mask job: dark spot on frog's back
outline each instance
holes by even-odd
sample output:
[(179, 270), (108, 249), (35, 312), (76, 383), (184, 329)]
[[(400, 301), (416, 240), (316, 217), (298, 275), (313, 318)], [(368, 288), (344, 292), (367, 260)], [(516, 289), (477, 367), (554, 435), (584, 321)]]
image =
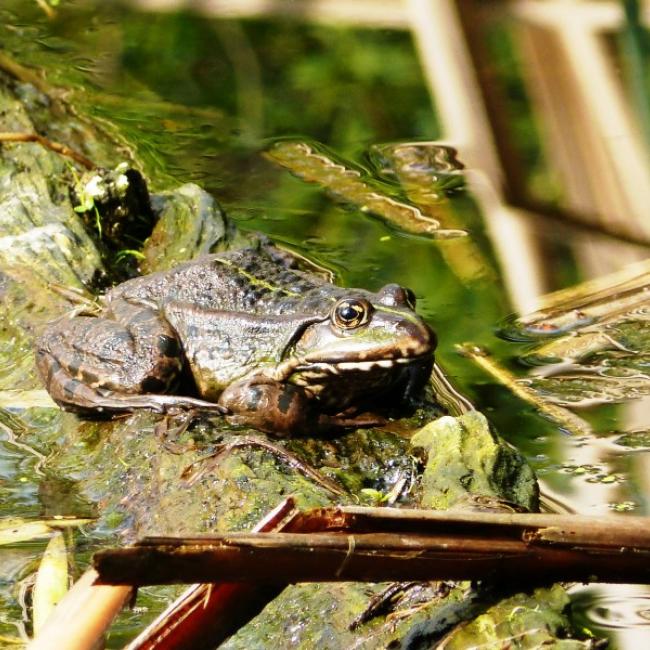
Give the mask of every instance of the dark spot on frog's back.
[(151, 393), (158, 394), (163, 392), (166, 388), (165, 382), (160, 379), (153, 377), (148, 377), (142, 381), (141, 386), (141, 390), (146, 393)]
[(175, 358), (180, 355), (180, 349), (178, 343), (174, 338), (164, 335), (160, 335), (158, 338), (158, 344), (157, 342), (158, 351), (163, 355), (167, 357)]
[(242, 289), (248, 286), (248, 282), (244, 276), (238, 274), (231, 277), (231, 281), (233, 285), (234, 285), (236, 289)]
[(249, 292), (248, 297), (251, 302), (253, 306), (260, 301), (271, 292), (269, 288), (261, 286), (257, 286)]
[(288, 291), (297, 293), (304, 290), (305, 288), (310, 287), (310, 284), (306, 282), (290, 270), (287, 270), (280, 273), (276, 280), (279, 286), (283, 287)]
[(260, 276), (260, 266), (256, 256), (252, 256), (250, 257), (243, 257), (240, 262), (240, 266), (244, 272), (255, 277)]
[(71, 360), (66, 364), (63, 365), (67, 371), (71, 376), (75, 376), (79, 373), (80, 367), (80, 359), (76, 362)]
[(245, 310), (252, 310), (256, 304), (258, 300), (256, 295), (254, 291), (249, 291), (242, 299)]
[(292, 405), (294, 395), (292, 391), (286, 389), (279, 395), (278, 404), (278, 408), (281, 413), (286, 414), (288, 413)]
[(49, 387), (52, 382), (54, 375), (59, 372), (63, 370), (59, 362), (54, 359), (51, 355), (48, 355), (44, 350), (39, 350), (37, 354), (41, 363), (47, 363), (46, 382), (46, 386)]
[(63, 384), (63, 392), (65, 396), (71, 399), (75, 398), (77, 388), (79, 384), (76, 380), (70, 379)]

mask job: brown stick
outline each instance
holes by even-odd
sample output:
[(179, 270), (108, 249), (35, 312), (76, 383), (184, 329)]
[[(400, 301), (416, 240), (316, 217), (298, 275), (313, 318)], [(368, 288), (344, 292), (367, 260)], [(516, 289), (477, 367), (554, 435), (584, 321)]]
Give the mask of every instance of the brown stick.
[(0, 142), (37, 142), (43, 146), (55, 152), (70, 158), (90, 170), (98, 168), (90, 159), (88, 159), (80, 153), (63, 144), (52, 141), (40, 134), (23, 132), (0, 132)]
[(277, 583), (353, 580), (366, 581), (512, 578), (546, 582), (557, 580), (596, 582), (650, 583), (650, 520), (643, 518), (601, 518), (524, 514), (460, 513), (452, 515), (440, 512), (367, 508), (332, 508), (299, 515), (287, 526), (287, 530), (311, 530), (311, 533), (243, 533), (194, 538), (148, 538), (133, 547), (97, 553), (94, 560), (101, 582), (112, 584), (161, 584), (199, 580), (214, 581)]
[(342, 531), (359, 533), (376, 532), (416, 533), (421, 534), (474, 535), (482, 538), (499, 536), (517, 539), (525, 538), (528, 543), (533, 543), (593, 547), (636, 547), (640, 550), (650, 548), (650, 518), (626, 516), (595, 517), (531, 513), (457, 512), (416, 509), (346, 506), (335, 508), (321, 508), (297, 514), (291, 522), (291, 532)]
[(615, 582), (642, 584), (650, 583), (650, 551), (570, 548), (526, 544), (522, 541), (489, 538), (479, 539), (389, 534), (391, 533), (350, 535), (340, 533), (300, 534), (271, 533), (222, 535), (206, 541), (152, 543), (95, 554), (95, 565), (103, 584), (168, 584), (201, 580), (271, 584), (301, 582), (438, 580), (525, 579), (527, 583), (562, 580), (586, 582)]

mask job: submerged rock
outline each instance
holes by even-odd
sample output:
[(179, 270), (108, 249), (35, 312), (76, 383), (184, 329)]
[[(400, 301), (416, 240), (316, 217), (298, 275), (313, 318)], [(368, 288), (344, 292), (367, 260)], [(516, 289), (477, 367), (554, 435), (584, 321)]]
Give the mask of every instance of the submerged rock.
[(430, 423), (418, 431), (411, 439), (411, 446), (416, 449), (424, 449), (427, 454), (427, 461), (422, 477), (422, 507), (444, 510), (468, 503), (468, 497), (508, 501), (528, 511), (536, 511), (539, 506), (539, 490), (534, 473), (520, 453), (495, 435), (485, 417), (479, 411), (471, 411), (457, 418), (445, 416)]

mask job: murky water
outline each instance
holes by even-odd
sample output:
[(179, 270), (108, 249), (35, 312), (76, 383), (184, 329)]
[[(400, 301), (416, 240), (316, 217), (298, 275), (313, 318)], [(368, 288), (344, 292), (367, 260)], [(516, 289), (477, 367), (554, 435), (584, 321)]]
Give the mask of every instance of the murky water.
[[(459, 186), (457, 170), (433, 147), (425, 148), (430, 157), (401, 158), (411, 141), (433, 140), (441, 134), (410, 35), (402, 30), (328, 27), (313, 23), (264, 20), (214, 21), (186, 14), (154, 15), (118, 11), (103, 4), (89, 11), (83, 3), (64, 2), (55, 21), (44, 18), (36, 3), (10, 2), (0, 13), (8, 53), (26, 64), (46, 67), (49, 84), (76, 85), (75, 101), (97, 118), (111, 120), (138, 142), (137, 155), (160, 186), (194, 180), (214, 194), (241, 229), (260, 231), (298, 250), (334, 272), (340, 283), (374, 289), (393, 281), (413, 288), (419, 309), (437, 331), (440, 342), (437, 358), (455, 383), (495, 424), (501, 434), (524, 452), (541, 479), (548, 503), (584, 514), (650, 515), (650, 471), (647, 367), (635, 368), (641, 389), (633, 396), (622, 383), (624, 402), (596, 406), (579, 412), (592, 430), (588, 435), (571, 435), (493, 381), (454, 348), (467, 340), (483, 346), (521, 377), (529, 370), (515, 360), (533, 351), (535, 341), (505, 341), (495, 335), (513, 309), (479, 203)], [(55, 446), (56, 414), (34, 411), (27, 426), (43, 429), (44, 449), (24, 448), (8, 421), (0, 421), (0, 512), (1, 516), (37, 517), (70, 509), (79, 515), (83, 509), (67, 483), (43, 472), (43, 458)], [(611, 638), (615, 648), (638, 648), (650, 644), (650, 590), (640, 587), (592, 586), (574, 589), (574, 620)], [(14, 635), (22, 618), (14, 580), (38, 560), (44, 545), (38, 543), (0, 554), (0, 595), (12, 605), (0, 610), (0, 635)], [(302, 143), (357, 174), (353, 189), (325, 174), (311, 174), (261, 155), (280, 139)], [(554, 237), (552, 226), (540, 230), (547, 258), (554, 261), (547, 270), (547, 289), (570, 285), (589, 270), (580, 266), (584, 256), (564, 235)], [(379, 187), (394, 205), (412, 205), (452, 236), (441, 238), (399, 225), (375, 206), (368, 216), (368, 194)], [(142, 612), (135, 611), (122, 628), (139, 627)], [(535, 168), (529, 174), (539, 188), (543, 173)], [(534, 139), (520, 144), (528, 150), (536, 146)]]

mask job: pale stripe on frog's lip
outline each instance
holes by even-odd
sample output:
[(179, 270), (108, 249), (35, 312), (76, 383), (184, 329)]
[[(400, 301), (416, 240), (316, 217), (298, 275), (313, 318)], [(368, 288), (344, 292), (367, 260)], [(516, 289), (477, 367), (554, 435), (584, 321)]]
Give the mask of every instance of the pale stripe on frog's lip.
[(400, 357), (392, 359), (382, 359), (371, 361), (339, 362), (329, 362), (325, 361), (313, 363), (309, 363), (304, 366), (297, 366), (293, 371), (299, 373), (318, 369), (334, 374), (338, 374), (342, 371), (356, 370), (364, 372), (379, 368), (383, 368), (387, 369), (399, 364), (399, 365), (408, 364), (420, 360), (427, 359), (430, 355), (419, 355), (421, 356), (404, 357)]
[(286, 381), (290, 376), (311, 373), (338, 375), (344, 372), (356, 371), (367, 372), (377, 369), (389, 369), (397, 365), (404, 365), (427, 359), (433, 358), (433, 352), (422, 355), (404, 356), (394, 358), (358, 361), (335, 361), (326, 359), (310, 361), (304, 358), (292, 357), (274, 368), (266, 370), (263, 374), (277, 381)]
[(349, 370), (354, 369), (363, 371), (367, 371), (377, 367), (382, 368), (388, 368), (392, 367), (396, 364), (403, 364), (412, 362), (415, 358), (402, 357), (404, 358), (387, 359), (372, 361), (346, 362), (340, 362), (331, 364), (336, 370)]
[(322, 381), (332, 376), (338, 376), (348, 372), (369, 372), (378, 368), (388, 369), (427, 359), (433, 355), (420, 355), (409, 357), (401, 357), (393, 359), (381, 359), (373, 361), (345, 362), (329, 362), (325, 361), (296, 366), (291, 374), (296, 385), (307, 387), (309, 391), (315, 395), (320, 395), (327, 384)]

